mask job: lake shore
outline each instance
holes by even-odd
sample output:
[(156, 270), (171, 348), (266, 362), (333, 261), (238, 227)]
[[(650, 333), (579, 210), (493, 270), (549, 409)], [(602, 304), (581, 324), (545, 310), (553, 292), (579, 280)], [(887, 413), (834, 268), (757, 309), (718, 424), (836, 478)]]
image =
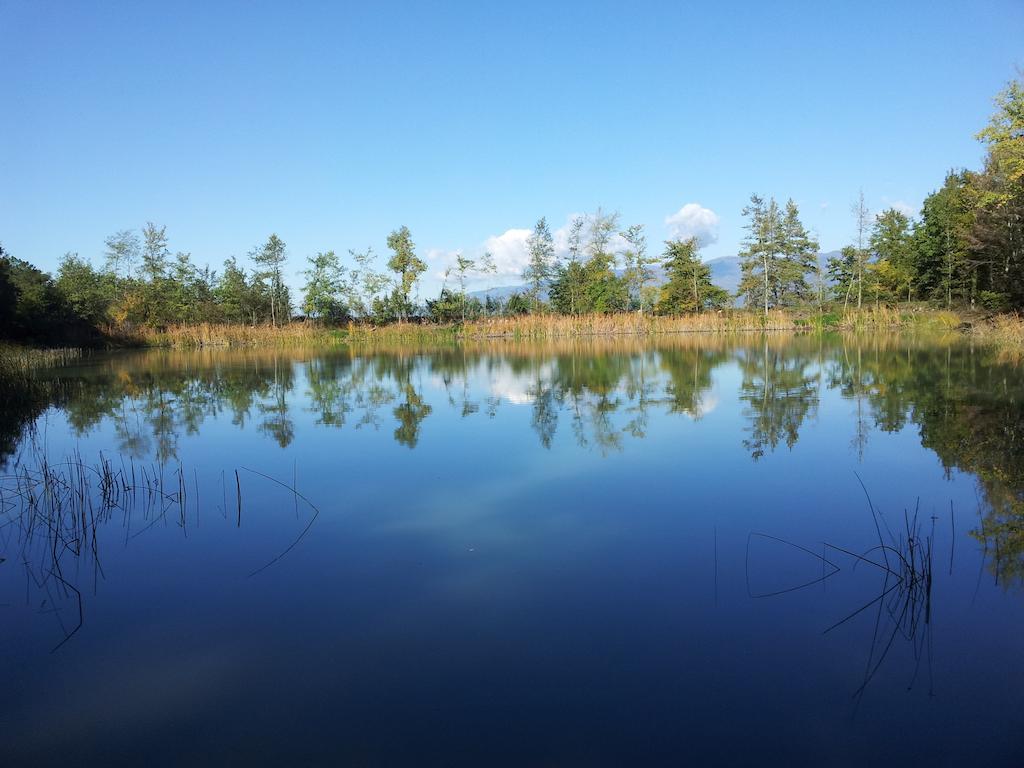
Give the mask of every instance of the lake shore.
[(284, 346), (359, 344), (382, 341), (431, 343), (489, 339), (547, 339), (604, 336), (628, 336), (645, 337), (693, 333), (736, 333), (888, 330), (957, 332), (1000, 345), (1024, 346), (1024, 319), (1015, 314), (990, 315), (915, 307), (905, 309), (882, 306), (855, 311), (774, 311), (766, 315), (739, 309), (678, 316), (627, 314), (566, 316), (549, 314), (488, 318), (450, 324), (404, 322), (381, 326), (352, 323), (338, 327), (327, 327), (306, 321), (281, 326), (205, 324), (173, 326), (162, 329), (138, 329), (121, 335), (140, 346), (170, 347), (241, 346)]
[[(965, 311), (938, 310), (920, 306), (894, 308), (881, 306), (849, 311), (773, 311), (766, 315), (739, 309), (678, 316), (641, 315), (637, 313), (569, 316), (545, 314), (487, 318), (449, 324), (402, 322), (379, 326), (357, 323), (331, 327), (308, 321), (294, 322), (282, 326), (208, 323), (169, 326), (161, 329), (144, 327), (103, 329), (107, 348), (303, 347), (397, 343), (449, 344), (463, 341), (502, 340), (541, 340), (598, 337), (626, 337), (649, 338), (679, 334), (721, 334), (779, 332), (853, 332), (870, 331), (955, 333), (1009, 349), (1024, 349), (1024, 318), (1016, 314), (987, 314)], [(17, 370), (39, 365), (70, 353), (66, 350), (38, 350), (33, 345), (0, 344), (0, 375), (13, 375)]]

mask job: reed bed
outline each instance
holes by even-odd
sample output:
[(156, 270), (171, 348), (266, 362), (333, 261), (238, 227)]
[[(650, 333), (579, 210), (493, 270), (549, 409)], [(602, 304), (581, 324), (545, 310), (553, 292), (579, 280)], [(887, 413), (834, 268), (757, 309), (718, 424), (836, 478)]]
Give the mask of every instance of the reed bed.
[(309, 346), (337, 343), (344, 338), (339, 331), (321, 328), (309, 323), (291, 323), (281, 326), (201, 323), (192, 325), (174, 325), (159, 329), (140, 327), (132, 331), (130, 336), (121, 334), (144, 346), (197, 348), (206, 347), (245, 347), (268, 346), (288, 347)]
[(83, 353), (81, 349), (74, 348), (38, 349), (4, 344), (0, 343), (0, 379), (22, 377), (29, 375), (42, 368), (53, 367), (66, 364), (80, 358)]
[(1016, 347), (1024, 352), (1024, 318), (1019, 313), (998, 315), (974, 326), (973, 333), (979, 339), (1008, 347)]
[(546, 314), (490, 318), (446, 325), (401, 323), (379, 327), (350, 326), (345, 338), (349, 343), (358, 344), (383, 341), (444, 342), (502, 339), (546, 339), (625, 336), (646, 337), (685, 334), (750, 334), (828, 330), (852, 331), (886, 329), (897, 330), (946, 331), (959, 329), (963, 324), (960, 316), (953, 312), (922, 309), (907, 310), (882, 306), (874, 306), (841, 314), (804, 311), (775, 310), (766, 315), (760, 312), (744, 310), (727, 310), (678, 316), (657, 316), (628, 313), (569, 316)]
[(955, 330), (963, 325), (961, 315), (951, 311), (922, 308), (902, 308), (879, 305), (845, 312), (835, 325), (844, 330), (875, 329), (889, 329), (939, 331)]
[[(257, 347), (274, 348), (320, 347), (333, 345), (376, 346), (383, 344), (449, 345), (472, 340), (507, 339), (537, 340), (544, 339), (624, 336), (643, 338), (682, 334), (722, 334), (780, 332), (839, 331), (963, 332), (984, 341), (1024, 350), (1024, 320), (1018, 315), (1001, 315), (971, 322), (956, 312), (932, 309), (923, 304), (900, 307), (879, 305), (844, 311), (774, 310), (767, 315), (757, 311), (733, 309), (678, 316), (657, 316), (626, 313), (571, 316), (548, 314), (487, 318), (458, 323), (399, 322), (381, 326), (355, 322), (342, 327), (325, 327), (312, 322), (296, 322), (281, 326), (201, 323), (160, 328), (108, 329), (110, 336), (124, 343), (150, 347), (187, 348)], [(73, 353), (69, 350), (21, 351), (5, 355), (0, 346), (0, 377), (5, 370), (51, 364), (65, 360)]]
[(466, 323), (457, 334), (462, 338), (553, 338), (579, 336), (601, 336), (624, 335), (644, 336), (683, 333), (766, 331), (795, 331), (799, 328), (792, 314), (782, 311), (770, 313), (767, 317), (760, 313), (732, 311), (722, 311), (680, 316), (654, 316), (637, 313), (623, 313), (607, 315), (595, 314), (578, 316), (534, 315), (510, 318), (494, 318)]

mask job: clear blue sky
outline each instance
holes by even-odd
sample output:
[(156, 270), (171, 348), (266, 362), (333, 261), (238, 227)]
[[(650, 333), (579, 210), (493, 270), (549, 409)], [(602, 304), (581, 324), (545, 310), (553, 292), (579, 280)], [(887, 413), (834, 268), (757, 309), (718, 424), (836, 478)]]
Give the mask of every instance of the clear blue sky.
[(1024, 3), (1019, 0), (961, 2), (651, 3), (398, 3), (56, 2), (1, 0), (0, 241), (14, 255), (52, 270), (66, 250), (99, 260), (106, 234), (152, 221), (167, 225), (172, 247), (216, 267), (230, 254), (242, 256), (274, 230), (288, 243), (293, 277), (313, 251), (373, 246), (382, 253), (388, 231), (406, 223), (435, 275), (455, 248), (478, 254), (488, 241), (512, 265), (519, 234), (544, 214), (556, 229), (573, 213), (601, 207), (620, 210), (624, 223), (644, 223), (655, 246), (673, 231), (664, 220), (690, 203), (681, 230), (718, 220), (717, 240), (705, 248), (705, 258), (734, 254), (742, 234), (740, 211), (751, 192), (794, 198), (826, 251), (841, 246), (851, 235), (850, 204), (861, 187), (874, 210), (893, 205), (916, 207), (950, 167), (978, 167), (982, 152), (973, 136), (991, 113), (991, 98), (1024, 62)]

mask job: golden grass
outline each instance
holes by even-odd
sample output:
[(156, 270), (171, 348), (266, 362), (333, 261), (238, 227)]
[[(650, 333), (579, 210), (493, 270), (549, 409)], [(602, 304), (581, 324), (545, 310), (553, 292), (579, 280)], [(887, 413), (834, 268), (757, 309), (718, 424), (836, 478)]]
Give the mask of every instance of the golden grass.
[(761, 313), (738, 311), (723, 311), (680, 316), (653, 316), (636, 313), (623, 313), (608, 315), (595, 314), (578, 316), (534, 315), (509, 318), (493, 318), (467, 323), (457, 334), (462, 338), (548, 338), (621, 335), (644, 336), (681, 333), (787, 331), (798, 330), (798, 325), (793, 316), (783, 311), (772, 312), (766, 317)]
[(827, 330), (858, 332), (884, 329), (903, 332), (946, 333), (969, 329), (972, 336), (987, 342), (1024, 348), (1024, 319), (1017, 315), (1003, 315), (969, 324), (956, 312), (930, 309), (924, 306), (902, 307), (871, 306), (843, 313), (775, 310), (766, 317), (759, 312), (738, 309), (671, 317), (624, 313), (605, 315), (564, 316), (551, 314), (488, 318), (460, 324), (400, 323), (380, 326), (350, 324), (343, 328), (326, 328), (310, 323), (293, 323), (286, 326), (209, 324), (171, 326), (163, 329), (119, 330), (117, 336), (123, 341), (145, 346), (181, 348), (226, 347), (309, 347), (347, 344), (355, 347), (396, 345), (400, 344), (442, 346), (475, 340), (530, 340), (622, 336), (644, 338), (673, 334), (785, 332)]
[(83, 350), (75, 348), (38, 349), (0, 343), (0, 378), (31, 373), (37, 369), (61, 365), (81, 357)]
[(998, 315), (981, 322), (972, 325), (972, 336), (984, 344), (991, 346), (996, 351), (998, 362), (1017, 364), (1024, 362), (1024, 316), (1014, 313)]
[(986, 321), (973, 326), (973, 332), (975, 336), (982, 340), (1008, 346), (1015, 346), (1024, 348), (1024, 317), (1015, 313), (998, 315)]
[(160, 329), (140, 327), (129, 332), (121, 332), (121, 337), (145, 346), (198, 348), (205, 347), (242, 347), (265, 346), (288, 347), (336, 343), (342, 339), (339, 332), (320, 328), (308, 323), (293, 323), (276, 327), (268, 325), (222, 324), (201, 323), (193, 325), (175, 325)]
[(848, 310), (837, 318), (836, 327), (849, 330), (886, 328), (895, 329), (911, 329), (945, 331), (956, 329), (963, 324), (962, 318), (957, 313), (946, 310), (937, 310), (919, 306), (910, 308), (903, 308), (880, 305), (875, 305), (856, 310)]

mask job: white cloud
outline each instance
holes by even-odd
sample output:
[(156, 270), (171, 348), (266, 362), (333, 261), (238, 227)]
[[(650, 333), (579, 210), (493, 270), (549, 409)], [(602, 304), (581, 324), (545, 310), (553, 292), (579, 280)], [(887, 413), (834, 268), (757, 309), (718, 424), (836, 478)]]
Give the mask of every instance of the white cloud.
[(880, 199), (880, 204), (879, 208), (875, 213), (876, 215), (887, 209), (894, 209), (911, 218), (915, 217), (919, 213), (920, 205), (915, 205), (904, 200), (900, 199), (894, 199), (883, 195)]
[(497, 271), (495, 275), (485, 277), (475, 273), (470, 274), (470, 283), (493, 282), (494, 277), (503, 278), (520, 275), (527, 262), (527, 239), (533, 230), (527, 229), (510, 229), (501, 234), (488, 237), (481, 245), (465, 250), (460, 249), (452, 250), (433, 247), (426, 252), (425, 259), (431, 270), (431, 276), (437, 280), (439, 284), (444, 280), (446, 270), (450, 268), (454, 271), (457, 257), (464, 253), (468, 258), (479, 260), (487, 251), (492, 254)]
[(896, 200), (889, 203), (888, 207), (891, 207), (909, 217), (913, 217), (917, 215), (918, 209), (914, 206), (902, 200)]
[(498, 276), (509, 276), (521, 274), (528, 261), (527, 250), (527, 241), (532, 231), (531, 229), (512, 228), (499, 235), (488, 237), (483, 244), (483, 251), (492, 253)]
[(672, 237), (682, 239), (696, 237), (700, 244), (704, 246), (714, 243), (718, 240), (719, 217), (715, 212), (696, 203), (687, 203), (677, 212), (666, 217), (665, 223), (668, 227)]
[[(496, 274), (487, 276), (473, 275), (470, 279), (470, 284), (500, 284), (502, 279), (520, 278), (528, 262), (528, 239), (533, 232), (532, 228), (510, 228), (500, 234), (488, 237), (479, 245), (462, 250), (435, 248), (428, 249), (424, 257), (430, 268), (430, 276), (438, 281), (439, 286), (443, 280), (445, 270), (454, 266), (457, 257), (461, 252), (471, 259), (479, 259), (487, 252), (491, 253), (497, 270)], [(582, 246), (586, 245), (590, 216), (583, 214), (570, 214), (563, 225), (553, 230), (552, 237), (556, 259), (567, 259), (569, 251), (569, 237), (572, 221), (580, 215), (585, 219), (582, 235)], [(619, 253), (626, 249), (629, 244), (616, 232), (610, 239), (609, 246), (612, 252)], [(716, 226), (718, 217), (706, 209), (700, 209), (712, 215)], [(587, 254), (580, 254), (585, 259)]]

